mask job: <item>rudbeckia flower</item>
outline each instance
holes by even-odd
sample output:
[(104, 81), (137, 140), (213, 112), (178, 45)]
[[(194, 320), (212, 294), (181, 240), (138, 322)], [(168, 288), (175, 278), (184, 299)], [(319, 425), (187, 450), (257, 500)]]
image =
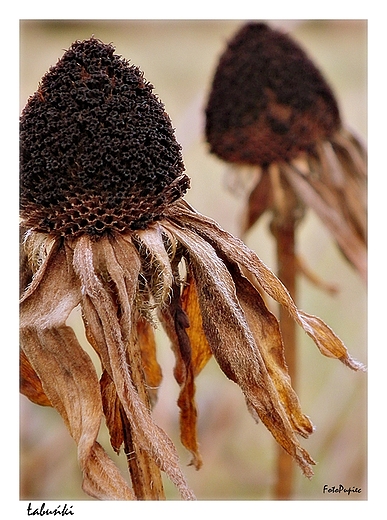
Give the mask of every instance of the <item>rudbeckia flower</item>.
[(206, 107), (206, 125), (205, 130), (210, 152), (235, 168), (236, 176), (242, 167), (253, 167), (258, 177), (249, 193), (241, 232), (247, 233), (265, 212), (272, 212), (274, 233), (276, 224), (291, 220), (297, 225), (308, 209), (313, 210), (331, 233), (342, 253), (365, 281), (367, 276), (367, 182), (365, 146), (343, 122), (334, 93), (321, 73), (303, 49), (290, 36), (263, 23), (251, 22), (243, 25), (230, 40), (217, 65)]
[[(183, 198), (191, 182), (185, 173), (181, 150), (164, 107), (139, 69), (115, 53), (114, 47), (94, 38), (76, 42), (47, 73), (22, 112), (20, 128), (21, 208), (21, 392), (35, 403), (57, 409), (76, 444), (84, 491), (97, 499), (164, 499), (161, 471), (169, 477), (185, 500), (195, 498), (182, 472), (175, 446), (151, 416), (161, 378), (153, 327), (160, 321), (169, 336), (176, 359), (175, 376), (180, 388), (179, 405), (182, 444), (192, 453), (192, 463), (198, 468), (202, 465), (196, 431), (195, 378), (213, 355), (222, 371), (243, 391), (249, 412), (266, 426), (278, 443), (292, 456), (306, 476), (311, 477), (314, 460), (299, 443), (298, 435), (306, 437), (314, 430), (311, 421), (302, 412), (288, 374), (278, 322), (266, 306), (261, 293), (268, 294), (286, 308), (294, 320), (307, 332), (323, 354), (340, 360), (355, 371), (363, 367), (351, 357), (343, 343), (323, 321), (298, 309), (280, 281), (242, 241), (221, 229), (217, 223), (194, 210)], [(109, 429), (111, 445), (117, 453), (123, 449), (127, 456), (130, 480), (126, 481), (97, 439), (104, 418)], [(100, 366), (96, 366), (79, 342), (74, 330), (66, 323), (71, 311), (80, 306), (87, 339), (98, 355)]]

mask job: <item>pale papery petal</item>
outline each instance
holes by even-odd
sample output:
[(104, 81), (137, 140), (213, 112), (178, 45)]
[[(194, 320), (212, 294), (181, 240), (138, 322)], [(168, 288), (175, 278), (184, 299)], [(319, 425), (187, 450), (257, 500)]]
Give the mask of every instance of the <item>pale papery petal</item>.
[(285, 408), (294, 431), (307, 438), (313, 432), (314, 428), (309, 418), (302, 413), (298, 397), (291, 385), (291, 381), (286, 363), (284, 346), (281, 338), (281, 334), (277, 319), (267, 308), (259, 292), (236, 268), (230, 266), (229, 269), (235, 284), (237, 296), (246, 318), (271, 378), (278, 391), (282, 403)]
[[(323, 180), (314, 179), (313, 176), (305, 176), (292, 165), (285, 164), (281, 166), (281, 170), (288, 180), (294, 190), (308, 207), (312, 208), (331, 233), (348, 261), (355, 267), (365, 281), (367, 277), (367, 244), (364, 236), (366, 225), (366, 213), (360, 202), (355, 189), (350, 190), (352, 183), (348, 180), (342, 181), (343, 186), (334, 186), (332, 180), (328, 183)], [(331, 163), (329, 169), (331, 175), (335, 170)]]
[(193, 232), (187, 229), (183, 230), (163, 223), (178, 239), (187, 251), (190, 263), (190, 269), (194, 277), (197, 288), (204, 330), (213, 354), (224, 373), (240, 387), (244, 394), (249, 407), (253, 409), (278, 442), (295, 460), (307, 476), (311, 477), (313, 473), (311, 467), (314, 461), (298, 442), (277, 390), (269, 374), (238, 300), (235, 287), (231, 275), (210, 244)]
[(133, 239), (139, 239), (139, 243), (140, 253), (144, 260), (147, 270), (151, 270), (153, 279), (150, 282), (150, 291), (155, 301), (156, 305), (161, 305), (168, 299), (173, 278), (170, 261), (163, 241), (161, 228), (157, 223), (149, 226), (146, 230), (137, 230)]
[[(121, 329), (123, 342), (126, 346), (126, 363), (127, 371), (141, 402), (148, 411), (151, 407), (148, 390), (142, 363), (142, 352), (138, 342), (136, 322), (138, 318), (135, 305), (137, 285), (140, 268), (140, 261), (136, 250), (131, 241), (120, 240), (114, 234), (93, 244), (93, 256), (100, 259), (100, 264), (95, 264), (97, 274), (102, 266), (101, 274), (107, 275), (110, 289), (113, 283), (115, 288), (111, 290), (116, 300), (117, 309), (115, 315), (111, 315), (113, 320), (118, 317), (118, 325)], [(125, 447), (133, 488), (137, 498), (143, 500), (147, 499), (152, 500), (165, 498), (160, 470), (148, 450), (143, 449), (144, 445), (141, 433), (132, 422), (130, 416), (124, 413), (125, 407), (117, 395), (116, 399), (120, 404), (121, 418)]]
[(36, 404), (43, 406), (52, 406), (50, 402), (43, 389), (42, 384), (40, 379), (31, 365), (24, 351), (20, 349), (20, 392), (24, 395), (31, 401)]
[(71, 267), (71, 250), (62, 248), (54, 255), (50, 255), (44, 268), (45, 274), (38, 285), (23, 300), (20, 313), (21, 345), (31, 365), (41, 380), (44, 391), (51, 403), (62, 416), (71, 434), (78, 446), (78, 457), (83, 474), (83, 486), (86, 492), (97, 498), (104, 498), (125, 500), (134, 498), (133, 494), (118, 470), (96, 441), (102, 417), (102, 405), (98, 379), (92, 361), (79, 344), (73, 330), (64, 324), (68, 316), (78, 304), (81, 298), (79, 284)]
[(246, 277), (261, 290), (265, 292), (276, 301), (285, 307), (293, 318), (313, 340), (322, 354), (338, 359), (353, 370), (365, 370), (364, 365), (351, 357), (345, 345), (337, 335), (319, 318), (306, 313), (298, 309), (287, 290), (275, 275), (259, 258), (254, 251), (250, 249), (240, 240), (221, 228), (215, 221), (202, 215), (194, 210), (185, 202), (181, 202), (170, 208), (169, 215), (177, 225), (191, 229), (210, 243), (214, 248), (219, 256), (232, 264), (238, 265)]
[(202, 466), (202, 458), (200, 454), (197, 436), (197, 410), (195, 400), (195, 378), (200, 372), (210, 358), (212, 354), (203, 330), (201, 313), (193, 277), (188, 273), (182, 292), (180, 285), (174, 284), (169, 304), (159, 309), (159, 318), (171, 342), (171, 346), (176, 360), (174, 371), (175, 378), (180, 387), (179, 399), (177, 403), (180, 409), (180, 436), (183, 446), (192, 453), (191, 465), (198, 469)]
[(141, 316), (137, 321), (136, 327), (137, 331), (137, 340), (141, 350), (141, 359), (150, 400), (153, 407), (156, 404), (158, 395), (158, 390), (162, 381), (162, 371), (157, 359), (156, 350), (156, 342), (152, 324)]
[[(175, 447), (163, 430), (154, 423), (149, 410), (140, 398), (134, 386), (129, 373), (126, 360), (126, 345), (123, 340), (123, 329), (126, 337), (129, 325), (122, 326), (118, 319), (115, 305), (107, 291), (93, 263), (93, 251), (98, 247), (101, 260), (104, 261), (110, 274), (117, 277), (116, 285), (122, 287), (126, 283), (122, 279), (118, 284), (118, 279), (123, 276), (124, 269), (123, 264), (119, 264), (121, 270), (110, 264), (112, 252), (108, 249), (112, 247), (107, 238), (102, 238), (97, 242), (93, 243), (88, 236), (81, 236), (76, 243), (74, 254), (74, 267), (81, 279), (83, 292), (87, 295), (100, 321), (100, 328), (95, 330), (91, 329), (91, 332), (100, 345), (105, 344), (109, 363), (104, 367), (111, 371), (110, 375), (115, 384), (118, 396), (131, 425), (133, 434), (138, 442), (153, 458), (156, 463), (169, 477), (179, 490), (184, 499), (194, 499), (194, 495), (188, 487), (179, 465), (178, 457)], [(139, 273), (139, 265), (132, 266), (126, 258), (125, 265), (125, 270), (134, 269)], [(124, 248), (126, 242), (117, 237), (117, 241)], [(133, 302), (133, 295), (128, 299), (129, 305)], [(95, 319), (89, 323), (98, 324)], [(124, 309), (127, 316), (130, 312)], [(86, 310), (86, 320), (88, 315)]]
[[(60, 239), (41, 233), (30, 231), (25, 233), (21, 247), (21, 257), (26, 269), (30, 270), (31, 282), (26, 286), (21, 286), (21, 297), (20, 302), (22, 302), (33, 293), (45, 276), (46, 269), (51, 260), (51, 257), (55, 255), (60, 246)], [(28, 281), (26, 277), (25, 282)]]

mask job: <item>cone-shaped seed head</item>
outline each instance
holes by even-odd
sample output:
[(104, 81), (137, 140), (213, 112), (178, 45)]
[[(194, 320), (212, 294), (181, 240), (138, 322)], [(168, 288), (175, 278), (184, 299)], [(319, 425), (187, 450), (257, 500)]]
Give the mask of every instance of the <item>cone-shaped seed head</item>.
[(163, 105), (153, 93), (153, 86), (146, 82), (141, 71), (114, 53), (114, 47), (92, 38), (86, 41), (76, 41), (57, 63), (43, 78), (37, 92), (29, 99), (21, 117), (21, 160), (21, 216), (27, 226), (46, 232), (70, 236), (88, 233), (97, 237), (107, 231), (145, 228), (151, 222), (160, 218), (165, 208), (184, 194), (189, 186), (189, 178), (185, 175), (180, 146), (176, 141), (171, 123)]
[(221, 57), (215, 74), (206, 110), (206, 136), (212, 153), (229, 162), (264, 165), (279, 161), (288, 161), (294, 158), (302, 151), (312, 152), (316, 141), (329, 137), (340, 125), (339, 111), (333, 93), (321, 74), (302, 49), (286, 35), (270, 28), (262, 23), (248, 23), (236, 34)]

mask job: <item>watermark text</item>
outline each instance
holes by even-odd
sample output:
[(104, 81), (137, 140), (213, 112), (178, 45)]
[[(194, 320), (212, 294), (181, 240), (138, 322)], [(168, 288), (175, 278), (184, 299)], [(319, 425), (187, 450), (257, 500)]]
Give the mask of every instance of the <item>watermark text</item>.
[(67, 504), (59, 505), (54, 508), (46, 506), (45, 501), (38, 507), (34, 507), (30, 502), (27, 507), (27, 516), (46, 517), (46, 516), (63, 517), (70, 515), (75, 515), (74, 511), (72, 510), (73, 506), (71, 505), (68, 506)]
[(341, 494), (341, 493), (350, 495), (353, 494), (360, 494), (362, 490), (359, 488), (355, 486), (350, 487), (346, 487), (341, 484), (337, 486), (332, 486), (324, 485), (322, 491), (324, 495), (325, 493), (332, 494)]

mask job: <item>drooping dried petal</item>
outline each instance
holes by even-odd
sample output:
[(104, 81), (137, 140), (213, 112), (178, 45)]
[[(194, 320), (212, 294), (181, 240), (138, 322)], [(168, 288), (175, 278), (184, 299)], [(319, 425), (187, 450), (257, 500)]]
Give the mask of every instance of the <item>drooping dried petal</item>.
[(118, 398), (114, 383), (106, 370), (102, 374), (100, 381), (103, 409), (107, 427), (110, 435), (110, 442), (112, 447), (117, 454), (120, 450), (124, 441), (122, 418), (121, 417), (120, 402)]
[(152, 406), (156, 404), (158, 389), (162, 380), (162, 373), (160, 365), (158, 363), (156, 355), (156, 344), (154, 335), (151, 324), (146, 320), (140, 317), (137, 321), (137, 340), (141, 350), (142, 367), (143, 367), (146, 383), (149, 396)]
[(315, 342), (322, 354), (330, 357), (337, 358), (353, 370), (364, 370), (364, 365), (351, 357), (342, 341), (335, 334), (321, 319), (299, 310), (294, 303), (286, 289), (270, 269), (259, 259), (257, 255), (240, 240), (221, 228), (215, 221), (196, 212), (185, 202), (179, 202), (169, 211), (172, 218), (174, 213), (179, 215), (179, 223), (183, 222), (212, 245), (220, 258), (224, 258), (228, 263), (237, 265), (241, 268), (244, 275), (254, 284), (287, 309), (294, 319)]
[(160, 227), (156, 224), (148, 227), (145, 231), (138, 230), (134, 236), (134, 240), (138, 239), (138, 245), (140, 256), (142, 260), (142, 276), (147, 279), (147, 285), (154, 302), (155, 306), (163, 305), (169, 294), (172, 283), (172, 273), (169, 258), (164, 244)]
[(161, 474), (160, 470), (158, 466), (150, 453), (142, 448), (142, 444), (138, 437), (135, 433), (122, 405), (121, 406), (121, 413), (123, 426), (124, 444), (124, 448), (128, 463), (128, 465), (134, 492), (137, 498), (141, 500), (164, 500), (165, 496)]
[(50, 401), (44, 392), (41, 381), (28, 360), (24, 351), (22, 349), (20, 352), (20, 392), (24, 395), (31, 401), (36, 404), (43, 406), (52, 406)]
[[(258, 416), (281, 446), (293, 457), (307, 476), (313, 475), (310, 465), (314, 463), (308, 453), (300, 446), (281, 398), (268, 370), (248, 324), (243, 310), (238, 300), (234, 283), (229, 272), (212, 247), (207, 241), (188, 229), (182, 230), (172, 225), (170, 229), (185, 248), (190, 261), (190, 267), (197, 286), (204, 331), (212, 352), (223, 371), (229, 378), (239, 385), (245, 396), (249, 409), (254, 412), (254, 417)], [(267, 337), (266, 355), (269, 357), (271, 337)], [(283, 393), (288, 389), (286, 384), (278, 385)], [(287, 406), (295, 399), (291, 396), (285, 401)], [(270, 314), (264, 304), (260, 311)], [(280, 339), (279, 328), (273, 342)], [(258, 314), (254, 319), (260, 319)], [(308, 422), (305, 417), (304, 425)], [(274, 351), (278, 350), (274, 344)], [(302, 433), (306, 434), (306, 427)]]
[(96, 441), (102, 417), (102, 405), (98, 379), (92, 361), (80, 346), (72, 329), (64, 324), (70, 312), (79, 304), (81, 296), (74, 272), (71, 268), (71, 251), (67, 248), (60, 248), (55, 255), (49, 255), (41, 267), (44, 271), (44, 277), (36, 276), (40, 278), (40, 283), (25, 296), (21, 305), (20, 323), (22, 348), (31, 365), (41, 381), (44, 392), (51, 403), (62, 416), (71, 434), (78, 446), (78, 457), (83, 474), (83, 487), (85, 491), (96, 498), (125, 500), (135, 498), (116, 467)]
[(195, 283), (192, 277), (189, 273), (181, 294), (179, 285), (174, 284), (169, 305), (159, 311), (161, 321), (170, 339), (176, 362), (174, 371), (175, 377), (180, 387), (180, 392), (178, 400), (178, 405), (180, 409), (180, 435), (183, 446), (191, 452), (192, 456), (191, 464), (198, 470), (202, 464), (197, 437), (197, 411), (195, 401), (195, 379), (210, 358), (212, 354), (203, 330), (201, 314)]
[[(113, 462), (106, 454), (102, 447), (99, 443), (95, 443), (93, 446), (89, 456), (90, 462), (87, 467), (87, 471), (83, 486), (84, 491), (91, 496), (101, 500), (133, 500), (136, 498), (127, 483), (118, 471), (117, 467)], [(106, 482), (113, 483), (106, 490)]]
[(269, 374), (279, 394), (282, 403), (286, 411), (293, 428), (296, 432), (304, 437), (308, 437), (313, 431), (313, 426), (308, 417), (303, 414), (301, 410), (298, 398), (292, 387), (285, 358), (285, 354), (280, 332), (276, 318), (268, 311), (264, 302), (258, 290), (233, 266), (227, 266), (230, 272), (234, 281), (238, 300), (243, 310), (256, 344), (262, 356)]
[(191, 361), (193, 373), (195, 377), (198, 375), (208, 362), (212, 355), (207, 339), (203, 331), (202, 319), (198, 297), (198, 293), (195, 281), (190, 272), (189, 271), (187, 278), (186, 284), (183, 289), (182, 294), (182, 308), (188, 316), (189, 322), (189, 326), (187, 329), (187, 334), (190, 340), (191, 346)]
[(367, 277), (367, 216), (365, 163), (361, 174), (352, 164), (351, 168), (345, 167), (334, 151), (330, 143), (323, 143), (318, 147), (320, 163), (314, 165), (314, 171), (305, 174), (293, 164), (281, 164), (281, 170), (288, 180), (293, 189), (308, 207), (312, 208), (332, 234), (341, 250), (350, 263), (355, 267), (365, 281)]
[[(91, 332), (97, 344), (103, 364), (114, 382), (118, 396), (131, 426), (133, 437), (136, 443), (150, 455), (161, 470), (166, 473), (179, 490), (183, 498), (190, 499), (195, 498), (186, 483), (179, 466), (178, 457), (174, 446), (163, 430), (154, 423), (148, 406), (140, 397), (141, 388), (136, 389), (129, 372), (126, 354), (127, 349), (135, 348), (130, 343), (131, 314), (135, 297), (135, 286), (131, 283), (126, 285), (128, 279), (137, 279), (140, 267), (138, 255), (136, 263), (127, 260), (131, 257), (135, 259), (135, 247), (120, 236), (115, 236), (114, 251), (108, 237), (102, 237), (98, 242), (92, 242), (88, 236), (81, 236), (76, 243), (74, 253), (75, 270), (80, 276), (84, 293), (83, 307)], [(93, 261), (97, 257), (100, 265), (105, 266), (116, 286), (121, 310), (119, 319), (117, 313), (117, 307), (100, 275), (101, 267), (97, 270)], [(121, 248), (121, 255), (126, 252), (125, 256), (116, 256), (116, 263), (111, 260)], [(128, 346), (123, 340), (130, 341)], [(135, 354), (131, 360), (137, 359)], [(141, 354), (137, 351), (139, 359)]]
[(263, 214), (267, 210), (273, 206), (273, 196), (271, 186), (270, 177), (267, 170), (263, 169), (259, 180), (249, 195), (247, 206), (244, 217), (244, 220), (242, 224), (242, 231), (243, 233), (249, 230), (252, 226)]
[(21, 282), (21, 291), (20, 302), (22, 302), (33, 293), (45, 276), (46, 267), (49, 265), (51, 257), (55, 255), (60, 246), (60, 240), (43, 233), (31, 231), (24, 235), (23, 242), (21, 246), (21, 252), (23, 272), (21, 272), (22, 281)]
[[(160, 471), (154, 461), (150, 456), (138, 443), (132, 432), (132, 428), (117, 394), (115, 384), (105, 370), (101, 379), (101, 390), (104, 413), (109, 431), (111, 444), (114, 450), (118, 453), (123, 445), (124, 449), (126, 455), (134, 493), (137, 499), (144, 500), (160, 500), (165, 498), (163, 486)], [(136, 387), (139, 387), (139, 378), (137, 375), (136, 380)], [(140, 390), (146, 389), (143, 384)]]
[[(104, 370), (100, 382), (103, 408), (107, 426), (109, 431), (111, 445), (118, 454), (123, 445), (128, 462), (128, 466), (132, 481), (134, 494), (137, 499), (159, 500), (164, 498), (164, 492), (160, 472), (158, 467), (149, 455), (133, 437), (131, 427), (125, 411), (118, 396), (115, 384), (108, 372)], [(87, 318), (86, 324), (86, 336), (97, 352), (101, 353), (108, 359), (108, 355), (104, 341), (99, 317), (91, 302), (86, 297), (83, 302), (84, 313)], [(140, 386), (137, 376), (136, 387)], [(109, 371), (111, 373), (110, 361), (108, 361)], [(145, 390), (143, 385), (139, 390)], [(128, 361), (128, 372), (129, 370), (129, 359)]]

